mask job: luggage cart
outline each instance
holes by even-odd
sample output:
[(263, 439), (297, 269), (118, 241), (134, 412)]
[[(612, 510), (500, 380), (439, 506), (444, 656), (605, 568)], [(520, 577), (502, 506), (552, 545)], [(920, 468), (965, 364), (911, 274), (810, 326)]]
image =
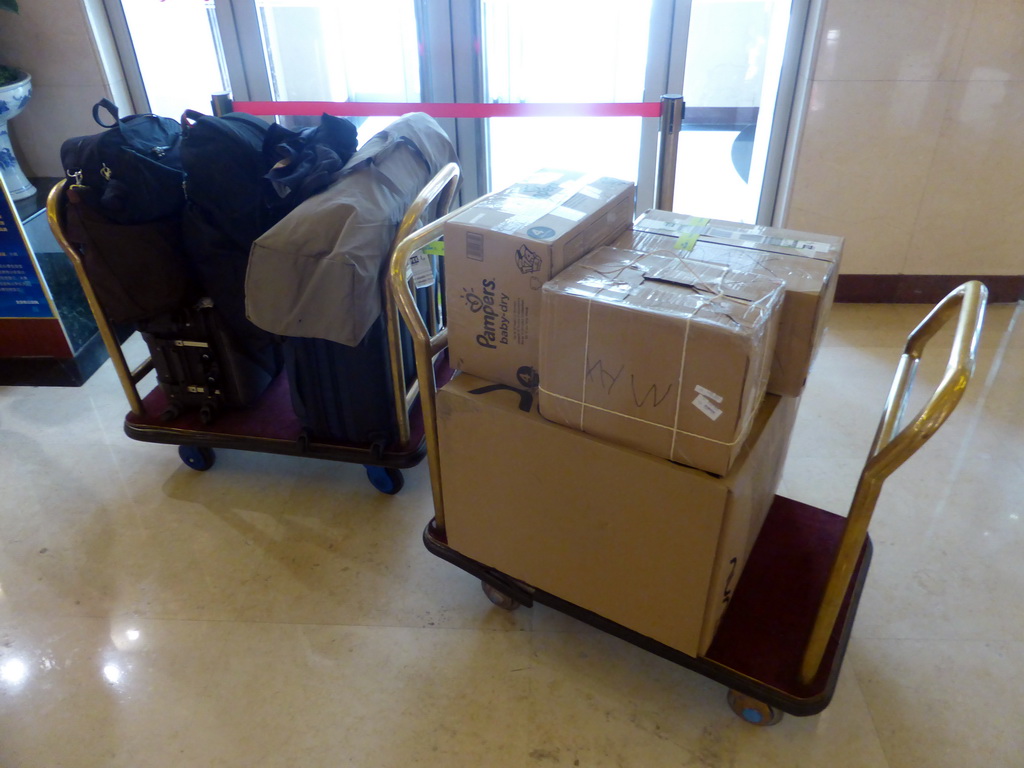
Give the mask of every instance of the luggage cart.
[[(131, 409), (124, 419), (124, 432), (134, 440), (179, 446), (179, 456), (186, 465), (200, 472), (213, 467), (216, 449), (221, 448), (319, 458), (364, 465), (371, 484), (383, 493), (394, 494), (401, 490), (404, 482), (401, 470), (418, 465), (426, 453), (426, 441), (417, 379), (408, 388), (401, 351), (400, 319), (388, 280), (384, 281), (385, 307), (398, 438), (388, 447), (336, 443), (309, 439), (292, 408), (287, 375), (282, 371), (251, 408), (224, 411), (213, 423), (205, 423), (199, 411), (190, 411), (168, 419), (170, 401), (158, 386), (143, 397), (137, 387), (155, 365), (149, 357), (133, 369), (126, 361), (117, 332), (100, 303), (84, 269), (83, 255), (64, 233), (66, 180), (59, 181), (48, 195), (47, 216), (54, 235), (73, 264)], [(459, 166), (450, 162), (417, 195), (400, 224), (394, 243), (405, 240), (434, 202), (440, 215), (448, 211), (461, 175)], [(436, 282), (430, 300), (431, 312), (426, 321), (434, 329), (439, 328), (438, 289)], [(441, 358), (432, 374), (439, 382), (451, 377), (451, 373)]]
[[(771, 726), (786, 713), (804, 717), (822, 712), (833, 695), (872, 556), (872, 545), (867, 530), (883, 482), (937, 430), (957, 405), (973, 372), (988, 290), (978, 281), (964, 283), (939, 303), (910, 335), (898, 365), (878, 429), (859, 480), (847, 517), (776, 496), (710, 647), (702, 657), (692, 657), (461, 554), (447, 544), (435, 403), (439, 380), (432, 379), (430, 361), (445, 354), (446, 331), (430, 332), (418, 318), (406, 275), (409, 255), (441, 235), (445, 217), (409, 236), (395, 247), (390, 278), (400, 310), (411, 331), (415, 348), (435, 513), (422, 535), (428, 551), (480, 579), (485, 593), (496, 605), (508, 609), (540, 602), (727, 686), (729, 706), (746, 722)], [(926, 343), (954, 316), (958, 321), (948, 363), (941, 383), (913, 419), (901, 427), (914, 376)]]

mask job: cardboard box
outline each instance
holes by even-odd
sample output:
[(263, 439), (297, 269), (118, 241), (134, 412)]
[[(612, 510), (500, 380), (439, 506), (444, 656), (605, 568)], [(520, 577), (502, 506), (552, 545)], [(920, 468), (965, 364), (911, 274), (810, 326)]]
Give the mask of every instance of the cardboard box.
[(828, 313), (833, 302), (844, 238), (783, 229), (704, 219), (650, 209), (636, 221), (631, 231), (624, 233), (615, 243), (616, 247), (629, 248), (645, 252), (674, 251), (683, 257), (696, 259), (779, 278), (786, 284), (773, 362), (767, 390), (775, 394), (797, 396), (801, 393), (825, 327)]
[(634, 208), (634, 185), (630, 182), (563, 171), (542, 171), (504, 191), (483, 199), (444, 226), (449, 351), (454, 367), (508, 385), (532, 385), (536, 379), (540, 324), (540, 294), (543, 283), (596, 247), (610, 243), (631, 224)]
[(777, 326), (783, 283), (773, 278), (734, 270), (665, 253), (646, 253), (605, 247), (595, 251), (544, 285), (542, 309), (540, 411), (548, 419), (693, 467), (724, 476), (739, 453), (765, 391)]
[(768, 396), (757, 414), (749, 441), (730, 475), (723, 479), (597, 438), (542, 419), (528, 391), (516, 391), (462, 373), (438, 393), (437, 399), (442, 483), (448, 544), (457, 552), (690, 655), (702, 655), (708, 647), (775, 495), (797, 410), (797, 399)]

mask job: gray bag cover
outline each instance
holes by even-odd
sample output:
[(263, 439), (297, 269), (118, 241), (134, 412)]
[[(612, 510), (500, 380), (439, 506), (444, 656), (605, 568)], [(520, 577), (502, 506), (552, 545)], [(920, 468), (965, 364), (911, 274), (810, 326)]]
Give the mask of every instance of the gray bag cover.
[(324, 339), (356, 347), (382, 311), (382, 282), (398, 225), (415, 196), (446, 163), (458, 161), (453, 145), (435, 120), (422, 112), (403, 116), (373, 137), (352, 157), (330, 187), (302, 203), (253, 243), (246, 278), (246, 310), (249, 321), (269, 332), (286, 336)]

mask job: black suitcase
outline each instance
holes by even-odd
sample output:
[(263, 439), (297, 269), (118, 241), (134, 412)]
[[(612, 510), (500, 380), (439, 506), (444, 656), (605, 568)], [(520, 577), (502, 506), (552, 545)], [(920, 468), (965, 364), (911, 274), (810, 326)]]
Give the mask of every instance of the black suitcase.
[(284, 341), (285, 369), (289, 379), (293, 408), (308, 437), (313, 440), (374, 447), (380, 455), (391, 445), (396, 428), (386, 331), (383, 316), (374, 323), (358, 346), (353, 347), (322, 339), (302, 338), (289, 338)]
[(250, 407), (266, 389), (282, 367), (282, 357), (279, 346), (275, 344), (259, 349), (239, 344), (210, 301), (203, 301), (196, 305), (140, 322), (139, 329), (149, 349), (156, 370), (158, 384), (170, 401), (171, 407), (164, 415), (165, 420), (175, 418), (186, 410), (199, 409), (202, 423), (210, 424), (224, 408)]
[[(288, 337), (283, 342), (286, 373), (289, 379), (293, 408), (309, 439), (370, 447), (380, 455), (398, 440), (390, 357), (385, 319), (383, 313), (374, 323), (360, 343), (354, 347), (322, 339)], [(406, 387), (415, 379), (416, 373), (411, 337), (404, 327), (401, 338)], [(417, 293), (417, 302), (422, 316), (428, 316), (430, 297), (429, 289), (419, 289)]]

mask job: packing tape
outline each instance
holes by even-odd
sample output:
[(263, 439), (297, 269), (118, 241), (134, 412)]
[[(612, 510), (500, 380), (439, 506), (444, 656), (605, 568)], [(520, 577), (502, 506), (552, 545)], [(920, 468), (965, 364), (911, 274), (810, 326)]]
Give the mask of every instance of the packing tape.
[[(505, 192), (501, 192), (482, 202), (478, 205), (510, 214), (508, 218), (493, 226), (494, 230), (504, 234), (515, 235), (543, 217), (552, 215), (572, 221), (577, 221), (587, 216), (586, 212), (566, 207), (566, 204), (602, 177), (592, 174), (586, 174), (577, 178), (565, 180), (554, 189), (539, 197), (533, 197), (526, 193), (532, 185), (524, 182), (514, 184)], [(552, 185), (538, 185), (542, 188)], [(590, 199), (599, 199), (589, 195)]]
[[(680, 360), (678, 379), (676, 407), (673, 420), (673, 424), (678, 424), (682, 399), (682, 383), (686, 360), (689, 333), (693, 318), (686, 318), (683, 343), (683, 347)], [(675, 455), (676, 443), (679, 433), (679, 429), (673, 429), (672, 434), (672, 441), (670, 449), (670, 457)]]

